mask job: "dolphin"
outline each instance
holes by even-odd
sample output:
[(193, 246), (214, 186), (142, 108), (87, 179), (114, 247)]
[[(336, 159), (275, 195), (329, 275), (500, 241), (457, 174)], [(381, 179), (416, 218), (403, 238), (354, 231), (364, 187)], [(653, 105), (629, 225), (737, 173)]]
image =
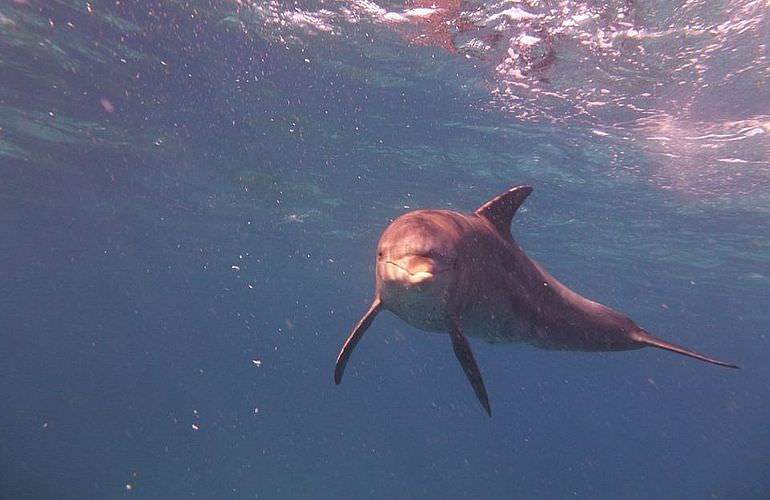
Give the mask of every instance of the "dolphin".
[(611, 351), (630, 350), (650, 346), (671, 351), (717, 365), (734, 368), (739, 366), (706, 356), (653, 336), (626, 316), (602, 304), (584, 297), (562, 284), (522, 251), (511, 235), (510, 227), (513, 216), (532, 190), (532, 186), (520, 185), (511, 188), (483, 205), (470, 215), (448, 210), (416, 210), (400, 216), (385, 229), (378, 243), (376, 261), (376, 286), (373, 303), (348, 336), (337, 357), (334, 376), (336, 385), (341, 382), (345, 367), (353, 350), (380, 311), (386, 308), (409, 324), (424, 331), (448, 333), (456, 356), (485, 411), (491, 417), (491, 408), (484, 383), (466, 336), (478, 337), (492, 343), (527, 343), (542, 349), (577, 351)]

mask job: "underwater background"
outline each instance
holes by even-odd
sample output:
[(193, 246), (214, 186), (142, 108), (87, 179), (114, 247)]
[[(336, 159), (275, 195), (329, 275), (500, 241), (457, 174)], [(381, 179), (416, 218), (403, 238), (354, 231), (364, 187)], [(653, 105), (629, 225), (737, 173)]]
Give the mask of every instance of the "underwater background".
[[(1, 0), (0, 13), (0, 499), (326, 498), (767, 499), (770, 495), (770, 15), (766, 0), (598, 1), (523, 0), (426, 2), (201, 0)], [(573, 290), (623, 311), (655, 335), (743, 367), (733, 371), (655, 349), (612, 353), (572, 353), (471, 341), (495, 411), (487, 418), (453, 356), (448, 337), (417, 331), (388, 313), (378, 318), (350, 361), (344, 383), (335, 387), (332, 372), (339, 346), (372, 299), (375, 241), (393, 218), (415, 207), (471, 211), (512, 185), (526, 183), (536, 188), (513, 221), (512, 234), (525, 251)]]

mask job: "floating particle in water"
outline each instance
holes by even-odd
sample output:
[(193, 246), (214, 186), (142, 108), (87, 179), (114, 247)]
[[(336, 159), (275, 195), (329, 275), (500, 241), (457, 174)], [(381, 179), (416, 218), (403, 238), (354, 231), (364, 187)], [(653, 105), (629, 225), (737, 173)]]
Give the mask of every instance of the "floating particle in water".
[(104, 110), (109, 113), (113, 113), (115, 110), (115, 108), (111, 101), (104, 97), (100, 98), (100, 103)]

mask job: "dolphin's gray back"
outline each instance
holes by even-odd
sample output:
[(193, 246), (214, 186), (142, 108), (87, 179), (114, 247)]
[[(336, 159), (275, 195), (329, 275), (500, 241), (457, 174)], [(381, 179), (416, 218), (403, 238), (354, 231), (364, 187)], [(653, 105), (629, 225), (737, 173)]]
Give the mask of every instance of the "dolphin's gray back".
[(548, 349), (598, 351), (631, 349), (642, 346), (627, 335), (638, 328), (630, 319), (606, 306), (585, 298), (566, 287), (523, 252), (510, 235), (502, 234), (483, 218), (476, 215), (460, 215), (469, 220), (470, 234), (466, 235), (466, 247), (462, 253), (462, 278), (457, 293), (462, 296), (462, 324), (467, 334), (493, 342), (524, 342)]

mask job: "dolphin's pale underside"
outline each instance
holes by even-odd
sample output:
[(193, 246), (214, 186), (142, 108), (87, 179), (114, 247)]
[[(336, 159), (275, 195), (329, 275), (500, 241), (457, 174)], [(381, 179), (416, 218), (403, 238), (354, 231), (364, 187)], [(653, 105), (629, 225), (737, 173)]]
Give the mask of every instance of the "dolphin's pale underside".
[(654, 337), (626, 316), (606, 306), (583, 297), (559, 282), (522, 251), (512, 237), (510, 227), (515, 212), (533, 189), (529, 186), (516, 186), (490, 201), (470, 215), (447, 210), (416, 210), (398, 217), (382, 234), (377, 251), (375, 297), (369, 309), (354, 327), (337, 357), (334, 379), (339, 384), (351, 353), (380, 310), (388, 309), (408, 323), (422, 330), (449, 333), (454, 352), (483, 407), (492, 415), (486, 389), (466, 335), (478, 337), (491, 342), (525, 342), (541, 348), (580, 351), (608, 351), (636, 349), (651, 346), (671, 351), (722, 366), (737, 368), (734, 364), (721, 361)]

